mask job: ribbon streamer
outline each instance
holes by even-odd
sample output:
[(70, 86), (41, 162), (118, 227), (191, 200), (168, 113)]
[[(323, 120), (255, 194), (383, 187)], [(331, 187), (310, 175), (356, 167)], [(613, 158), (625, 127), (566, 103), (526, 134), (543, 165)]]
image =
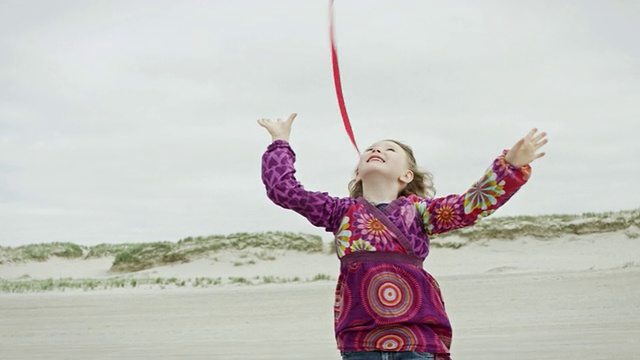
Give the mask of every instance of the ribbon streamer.
[(353, 132), (347, 111), (342, 90), (339, 67), (336, 47), (334, 37), (334, 23), (333, 0), (330, 0), (329, 8), (330, 18), (330, 33), (331, 53), (333, 69), (333, 74), (339, 108), (343, 121), (345, 129), (353, 145), (358, 153), (360, 153)]

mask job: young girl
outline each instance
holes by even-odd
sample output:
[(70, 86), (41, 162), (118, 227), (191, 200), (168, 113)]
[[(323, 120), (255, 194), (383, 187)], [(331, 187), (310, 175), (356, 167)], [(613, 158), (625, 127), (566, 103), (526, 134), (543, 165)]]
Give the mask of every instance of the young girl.
[(307, 191), (295, 178), (295, 155), (288, 142), (292, 124), (297, 114), (292, 114), (287, 121), (262, 119), (257, 122), (271, 134), (273, 140), (262, 157), (262, 179), (270, 199), (279, 206), (295, 211), (305, 217), (314, 225), (334, 234), (337, 253), (341, 263), (335, 297), (334, 320), (337, 345), (344, 360), (401, 359), (449, 359), (452, 331), (437, 281), (424, 270), (422, 264), (429, 251), (429, 236), (474, 224), (479, 218), (489, 215), (508, 200), (529, 179), (531, 162), (545, 154), (537, 150), (546, 144), (545, 134), (534, 129), (495, 159), (483, 176), (464, 194), (433, 198), (430, 174), (419, 171), (411, 148), (394, 140), (379, 140), (361, 154), (354, 177), (350, 184), (350, 197), (338, 198), (322, 192)]

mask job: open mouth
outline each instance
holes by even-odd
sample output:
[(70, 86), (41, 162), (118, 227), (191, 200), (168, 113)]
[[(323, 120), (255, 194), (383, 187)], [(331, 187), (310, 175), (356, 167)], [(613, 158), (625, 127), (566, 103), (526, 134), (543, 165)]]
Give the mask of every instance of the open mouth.
[(368, 162), (377, 161), (385, 163), (383, 162), (385, 162), (381, 157), (377, 156), (374, 155), (369, 158), (368, 157), (367, 164)]

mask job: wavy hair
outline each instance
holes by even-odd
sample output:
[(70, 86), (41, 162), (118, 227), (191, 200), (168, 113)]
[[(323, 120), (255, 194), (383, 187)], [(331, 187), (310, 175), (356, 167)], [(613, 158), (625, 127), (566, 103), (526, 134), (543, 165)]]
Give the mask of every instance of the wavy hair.
[[(389, 141), (394, 143), (401, 147), (405, 152), (407, 156), (408, 166), (414, 175), (413, 180), (402, 189), (398, 195), (398, 197), (403, 196), (407, 196), (412, 194), (424, 198), (433, 198), (435, 195), (435, 188), (433, 182), (433, 175), (427, 171), (423, 171), (418, 168), (416, 160), (413, 151), (411, 147), (399, 141), (388, 139), (384, 141)], [(354, 178), (348, 183), (349, 196), (355, 198), (363, 196), (363, 190), (362, 181)]]

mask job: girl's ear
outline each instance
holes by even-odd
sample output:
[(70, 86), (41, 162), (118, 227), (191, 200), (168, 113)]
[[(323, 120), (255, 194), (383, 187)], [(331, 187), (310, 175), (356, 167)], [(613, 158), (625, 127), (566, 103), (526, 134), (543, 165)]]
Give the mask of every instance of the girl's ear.
[(399, 180), (403, 183), (405, 184), (409, 184), (414, 178), (414, 174), (411, 170), (407, 170), (404, 174), (400, 176)]
[(361, 180), (359, 173), (359, 172), (357, 169), (355, 172), (355, 180), (356, 182)]

